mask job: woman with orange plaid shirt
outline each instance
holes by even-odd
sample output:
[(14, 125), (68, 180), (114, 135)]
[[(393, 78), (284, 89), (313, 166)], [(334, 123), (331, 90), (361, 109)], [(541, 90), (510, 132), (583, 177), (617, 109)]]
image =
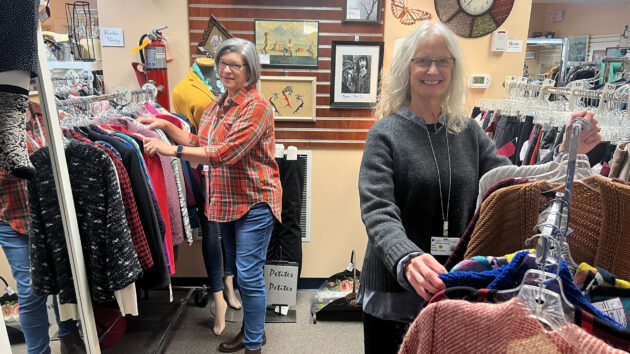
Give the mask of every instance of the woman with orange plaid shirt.
[(243, 303), (244, 317), (243, 326), (238, 335), (229, 341), (221, 343), (219, 350), (223, 352), (234, 352), (245, 348), (245, 353), (260, 353), (261, 347), (265, 342), (264, 329), (266, 306), (266, 294), (263, 272), (267, 249), (275, 218), (281, 221), (281, 188), (278, 168), (274, 156), (274, 142), (273, 111), (267, 99), (260, 95), (254, 85), (259, 79), (261, 70), (257, 52), (253, 43), (239, 38), (232, 38), (223, 42), (218, 50), (216, 61), (220, 78), (227, 92), (212, 103), (201, 118), (198, 135), (186, 133), (167, 121), (155, 118), (142, 118), (137, 120), (152, 129), (157, 128), (164, 130), (178, 145), (174, 146), (157, 139), (144, 139), (144, 149), (150, 155), (158, 153), (167, 156), (176, 156), (192, 162), (207, 165), (206, 184), (208, 199), (205, 212), (209, 220), (218, 222), (225, 243), (226, 257), (236, 257), (237, 278)]

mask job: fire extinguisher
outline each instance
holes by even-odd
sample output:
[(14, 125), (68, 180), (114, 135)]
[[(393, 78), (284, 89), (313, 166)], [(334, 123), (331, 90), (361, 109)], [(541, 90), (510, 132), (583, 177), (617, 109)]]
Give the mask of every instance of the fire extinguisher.
[(169, 87), (168, 83), (166, 59), (166, 39), (160, 32), (168, 27), (165, 26), (153, 29), (140, 37), (139, 46), (131, 52), (139, 51), (141, 60), (141, 63), (133, 62), (132, 66), (135, 71), (138, 82), (141, 87), (147, 83), (151, 83), (155, 85), (158, 91), (158, 94), (156, 99), (159, 104), (167, 110), (170, 110)]

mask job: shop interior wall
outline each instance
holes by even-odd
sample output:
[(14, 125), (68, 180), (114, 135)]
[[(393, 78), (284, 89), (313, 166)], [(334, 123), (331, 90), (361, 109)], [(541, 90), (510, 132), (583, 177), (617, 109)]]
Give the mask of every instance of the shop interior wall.
[[(530, 36), (535, 32), (555, 32), (555, 38), (561, 38), (579, 35), (598, 35), (621, 34), (625, 25), (630, 25), (630, 1), (626, 0), (598, 0), (598, 1), (563, 3), (541, 3), (537, 2), (532, 5), (531, 18), (528, 32)], [(557, 22), (551, 22), (548, 15), (550, 11), (564, 10), (564, 20)]]

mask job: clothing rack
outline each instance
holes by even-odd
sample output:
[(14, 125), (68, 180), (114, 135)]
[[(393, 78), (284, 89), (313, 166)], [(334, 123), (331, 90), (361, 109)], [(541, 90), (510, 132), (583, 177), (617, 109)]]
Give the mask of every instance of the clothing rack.
[[(64, 100), (57, 103), (57, 107), (84, 107), (95, 102), (107, 100), (116, 100), (120, 105), (125, 105), (129, 103), (133, 97), (141, 98), (143, 95), (146, 101), (154, 101), (157, 95), (157, 89), (153, 84), (147, 83), (141, 89), (133, 90), (129, 90), (125, 88), (116, 88), (113, 93), (101, 95), (80, 97)], [(207, 303), (208, 291), (207, 286), (175, 286), (169, 285), (169, 290), (171, 294), (171, 302), (172, 300), (172, 289), (187, 290), (186, 295), (179, 300), (179, 305), (175, 314), (169, 322), (167, 328), (161, 336), (157, 345), (151, 353), (159, 353), (166, 341), (175, 323), (177, 322), (190, 298), (194, 296), (195, 303), (199, 306), (203, 306)], [(122, 314), (118, 314), (117, 318), (113, 322), (99, 337), (98, 342), (102, 341), (122, 318)], [(148, 290), (143, 290), (144, 297), (148, 299)]]
[[(553, 80), (544, 80), (541, 85), (527, 83), (527, 77), (508, 76), (505, 82), (506, 98), (513, 97), (516, 95), (521, 95), (527, 91), (533, 91), (541, 102), (547, 100), (550, 94), (562, 95), (569, 96), (569, 109), (573, 109), (576, 105), (578, 99), (583, 98), (592, 99), (612, 101), (627, 103), (630, 108), (630, 93), (618, 93), (609, 85), (602, 91), (588, 90), (584, 88), (584, 81), (578, 81), (572, 82), (569, 86), (565, 87), (555, 88)], [(628, 117), (630, 120), (630, 109), (627, 109), (628, 113)], [(620, 59), (628, 59), (626, 58), (617, 58)]]
[(148, 83), (143, 86), (143, 88), (136, 90), (130, 90), (118, 88), (118, 91), (110, 94), (80, 97), (64, 100), (57, 103), (57, 107), (80, 106), (84, 106), (87, 104), (99, 101), (108, 100), (120, 100), (119, 104), (126, 105), (131, 101), (132, 96), (140, 97), (142, 95), (146, 95), (146, 101), (153, 101), (156, 96), (157, 90), (153, 84)]

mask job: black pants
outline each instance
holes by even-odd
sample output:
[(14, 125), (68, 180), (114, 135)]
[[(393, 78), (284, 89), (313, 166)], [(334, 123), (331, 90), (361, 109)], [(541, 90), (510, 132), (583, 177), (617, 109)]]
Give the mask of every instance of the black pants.
[(409, 327), (409, 324), (400, 322), (384, 320), (375, 317), (363, 312), (362, 316), (364, 336), (364, 352), (367, 354), (396, 354), (398, 351), (403, 341), (405, 335)]

